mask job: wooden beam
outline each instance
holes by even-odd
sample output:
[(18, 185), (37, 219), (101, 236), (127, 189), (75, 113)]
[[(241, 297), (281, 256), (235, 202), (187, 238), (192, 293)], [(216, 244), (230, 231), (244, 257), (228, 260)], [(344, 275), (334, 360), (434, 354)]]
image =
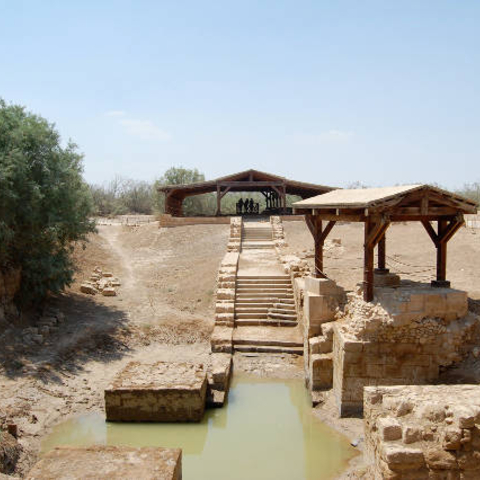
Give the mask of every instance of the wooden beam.
[(219, 185), (217, 185), (217, 201), (216, 216), (219, 216), (221, 213), (221, 186)]
[(439, 241), (442, 243), (447, 243), (459, 229), (464, 223), (463, 216), (460, 216), (462, 217), (455, 220), (452, 220), (445, 228), (443, 234), (439, 237)]
[(436, 247), (438, 243), (438, 236), (437, 234), (431, 225), (429, 221), (425, 220), (422, 220), (421, 222), (425, 229), (435, 245)]
[(336, 223), (336, 221), (329, 221), (329, 222), (323, 231), (320, 236), (320, 240), (322, 243), (323, 244)]

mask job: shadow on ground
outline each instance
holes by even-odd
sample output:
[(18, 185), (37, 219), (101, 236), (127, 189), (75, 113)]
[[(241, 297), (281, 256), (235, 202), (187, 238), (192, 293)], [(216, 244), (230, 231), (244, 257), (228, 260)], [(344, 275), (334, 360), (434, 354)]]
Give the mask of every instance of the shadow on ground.
[(128, 354), (130, 349), (127, 344), (129, 333), (127, 325), (128, 314), (123, 310), (97, 302), (94, 298), (69, 292), (52, 299), (49, 305), (62, 311), (66, 318), (65, 322), (59, 325), (58, 331), (48, 337), (43, 345), (25, 345), (22, 340), (20, 329), (16, 330), (3, 339), (0, 348), (0, 365), (9, 379), (16, 379), (22, 377), (34, 377), (46, 383), (63, 383), (60, 374), (77, 374), (82, 371), (87, 361), (97, 361), (107, 363), (117, 360)]

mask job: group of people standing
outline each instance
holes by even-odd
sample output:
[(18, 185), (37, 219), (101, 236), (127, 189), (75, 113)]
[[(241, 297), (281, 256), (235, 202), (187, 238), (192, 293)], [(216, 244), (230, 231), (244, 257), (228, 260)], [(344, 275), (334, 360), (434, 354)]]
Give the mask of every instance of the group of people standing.
[(236, 204), (236, 213), (239, 214), (258, 214), (259, 212), (259, 203), (255, 203), (252, 198), (248, 199), (239, 199), (239, 200)]

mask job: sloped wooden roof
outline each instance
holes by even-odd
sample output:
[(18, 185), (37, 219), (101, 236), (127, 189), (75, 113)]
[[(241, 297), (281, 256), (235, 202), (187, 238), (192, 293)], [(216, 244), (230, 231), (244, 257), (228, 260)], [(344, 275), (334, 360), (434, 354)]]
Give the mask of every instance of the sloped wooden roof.
[(313, 213), (329, 212), (337, 214), (344, 212), (352, 213), (356, 211), (360, 213), (366, 210), (365, 215), (376, 213), (391, 213), (398, 215), (449, 216), (457, 214), (477, 213), (477, 204), (470, 200), (439, 188), (427, 185), (407, 185), (390, 187), (358, 189), (341, 189), (294, 203), (294, 210), (298, 213)]
[(208, 181), (181, 185), (168, 185), (159, 187), (158, 191), (168, 194), (171, 193), (183, 197), (211, 192), (215, 192), (218, 186), (230, 187), (230, 191), (258, 191), (262, 188), (267, 188), (272, 185), (277, 186), (285, 186), (288, 194), (298, 195), (303, 198), (328, 192), (334, 189), (333, 187), (291, 180), (284, 177), (252, 169), (240, 172)]

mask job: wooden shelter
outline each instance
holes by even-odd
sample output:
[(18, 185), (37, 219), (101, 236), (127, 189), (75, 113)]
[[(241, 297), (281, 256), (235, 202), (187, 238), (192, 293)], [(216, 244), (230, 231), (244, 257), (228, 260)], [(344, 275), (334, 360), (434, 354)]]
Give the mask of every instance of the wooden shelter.
[[(464, 223), (464, 214), (477, 213), (477, 206), (475, 202), (438, 188), (426, 185), (410, 185), (396, 187), (336, 190), (329, 193), (294, 203), (294, 213), (304, 214), (308, 227), (314, 238), (315, 246), (315, 271), (317, 277), (326, 277), (323, 268), (323, 248), (325, 240), (337, 221), (356, 222), (364, 222), (364, 299), (372, 302), (374, 293), (374, 249), (378, 244), (378, 273), (386, 272), (386, 231), (392, 222), (420, 221), (437, 249), (437, 263), (436, 280), (432, 281), (432, 286), (449, 286), (446, 276), (447, 243)], [(436, 222), (437, 226), (436, 231), (431, 222)]]
[(228, 192), (261, 192), (268, 200), (274, 192), (280, 199), (280, 211), (286, 212), (286, 198), (288, 194), (307, 198), (328, 192), (335, 188), (291, 180), (271, 174), (251, 169), (246, 171), (208, 181), (182, 185), (170, 185), (159, 187), (158, 191), (164, 193), (166, 197), (165, 204), (165, 212), (174, 216), (182, 216), (182, 205), (185, 198), (191, 196), (217, 192), (217, 205), (216, 216), (221, 215), (221, 200)]

